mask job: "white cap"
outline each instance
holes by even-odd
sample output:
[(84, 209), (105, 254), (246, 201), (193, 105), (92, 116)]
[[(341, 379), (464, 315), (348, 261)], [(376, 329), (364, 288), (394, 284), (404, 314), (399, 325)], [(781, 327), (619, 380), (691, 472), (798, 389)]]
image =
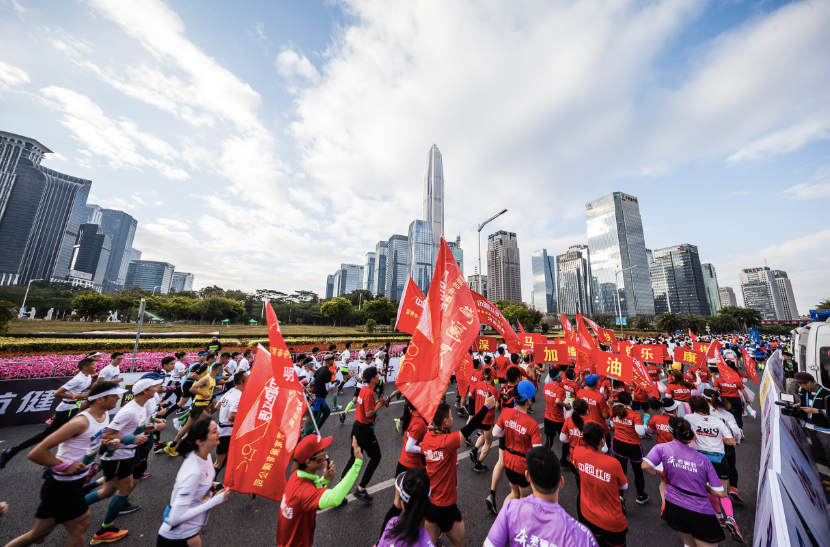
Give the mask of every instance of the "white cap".
[(164, 381), (161, 379), (156, 379), (144, 378), (137, 381), (132, 387), (132, 393), (135, 395), (140, 393), (144, 391), (148, 388), (152, 386), (161, 384)]
[(120, 395), (127, 392), (127, 390), (121, 388), (115, 387), (103, 392), (88, 397), (88, 400), (93, 400), (111, 395)]

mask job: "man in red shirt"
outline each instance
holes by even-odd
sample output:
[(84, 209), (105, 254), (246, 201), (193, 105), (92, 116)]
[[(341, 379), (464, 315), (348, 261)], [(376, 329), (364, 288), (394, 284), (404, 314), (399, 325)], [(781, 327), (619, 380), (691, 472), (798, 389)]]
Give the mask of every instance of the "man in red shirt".
[[(375, 421), (378, 410), (385, 405), (387, 398), (383, 395), (378, 402), (375, 398), (375, 389), (379, 382), (379, 375), (376, 367), (369, 367), (363, 371), (364, 385), (357, 396), (356, 415), (351, 434), (360, 448), (367, 453), (370, 459), (366, 469), (358, 487), (354, 494), (355, 498), (367, 503), (371, 502), (373, 498), (365, 489), (372, 477), (381, 459), (381, 451), (374, 430)], [(343, 477), (354, 462), (354, 454), (349, 460), (344, 471)]]
[[(362, 451), (354, 437), (352, 440), (352, 460), (354, 464), (348, 469), (344, 479), (333, 489), (325, 488), (334, 477), (336, 472), (335, 465), (328, 459), (326, 450), (332, 441), (332, 436), (321, 439), (313, 434), (305, 437), (296, 446), (293, 455), (296, 469), (287, 481), (284, 495), (281, 501), (277, 527), (277, 547), (309, 547), (314, 543), (317, 510), (341, 505), (358, 476), (362, 463)], [(316, 473), (324, 469), (324, 475), (321, 479)]]
[[(553, 371), (549, 382), (545, 384), (543, 392), (545, 399), (544, 429), (546, 438), (546, 447), (552, 449), (554, 440), (560, 436), (565, 421), (564, 410), (571, 410), (571, 405), (566, 399), (566, 391), (559, 382), (562, 377), (561, 373), (558, 369)], [(567, 462), (568, 449), (569, 447), (566, 443), (562, 443), (563, 451), (561, 461)]]
[[(492, 407), (485, 416), (480, 428), (484, 432), (477, 441), (470, 453), (470, 457), (474, 464), (474, 471), (479, 472), (483, 472), (488, 469), (487, 465), (483, 463), (489, 453), (490, 448), (492, 441), (492, 428), (495, 421), (495, 407)], [(493, 371), (491, 367), (485, 366), (482, 372), (482, 377), (476, 384), (474, 388), (475, 408), (475, 413), (477, 413), (483, 408), (488, 397), (497, 397), (499, 392), (493, 384)]]
[(505, 351), (503, 347), (498, 347), (498, 356), (494, 360), (494, 364), (496, 369), (496, 373), (497, 383), (501, 384), (505, 382), (506, 378), (506, 371), (510, 364), (510, 359), (504, 355)]
[(421, 452), (425, 459), (431, 488), (431, 497), (425, 518), (427, 531), (433, 544), (438, 545), (442, 533), (450, 539), (453, 547), (461, 547), (465, 545), (465, 529), (463, 518), (457, 505), (457, 451), (466, 438), (479, 428), (485, 416), (495, 405), (495, 398), (491, 395), (485, 399), (485, 404), (476, 414), (471, 421), (457, 432), (452, 432), (453, 418), (450, 406), (445, 403), (439, 404), (433, 419), (434, 430), (427, 433), (421, 443)]
[(529, 450), (535, 446), (541, 446), (541, 434), (537, 422), (527, 415), (527, 411), (531, 398), (535, 396), (536, 388), (532, 382), (525, 380), (517, 384), (515, 399), (516, 403), (514, 407), (501, 413), (493, 431), (494, 436), (505, 439), (504, 465), (506, 475), (511, 487), (511, 492), (506, 498), (504, 503), (512, 499), (519, 499), (531, 494), (530, 484), (525, 475), (527, 468), (526, 457)]
[(590, 374), (585, 377), (584, 383), (586, 387), (578, 391), (576, 395), (577, 399), (585, 399), (589, 405), (589, 418), (596, 423), (600, 424), (606, 437), (606, 445), (611, 446), (610, 429), (606, 422), (610, 415), (610, 409), (605, 399), (601, 394), (597, 392), (597, 386), (600, 376), (596, 374)]
[(744, 400), (749, 400), (745, 390), (743, 382), (740, 379), (734, 382), (728, 382), (721, 376), (714, 381), (714, 389), (718, 392), (720, 396), (728, 400), (732, 408), (731, 411), (736, 421), (739, 428), (743, 429), (743, 420), (742, 418), (744, 405), (741, 398), (741, 392), (744, 396)]

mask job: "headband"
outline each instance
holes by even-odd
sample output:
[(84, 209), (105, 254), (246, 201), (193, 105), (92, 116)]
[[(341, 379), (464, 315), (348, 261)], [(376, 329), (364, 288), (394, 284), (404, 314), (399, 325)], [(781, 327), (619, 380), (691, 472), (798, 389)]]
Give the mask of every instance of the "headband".
[(126, 390), (119, 388), (115, 387), (103, 392), (88, 397), (88, 400), (93, 400), (115, 394), (120, 395), (126, 392)]
[[(403, 489), (403, 482), (406, 472), (406, 470), (398, 475), (395, 481), (395, 486), (403, 502), (408, 504), (412, 496)], [(428, 494), (428, 499), (432, 498), (431, 497), (431, 487)]]

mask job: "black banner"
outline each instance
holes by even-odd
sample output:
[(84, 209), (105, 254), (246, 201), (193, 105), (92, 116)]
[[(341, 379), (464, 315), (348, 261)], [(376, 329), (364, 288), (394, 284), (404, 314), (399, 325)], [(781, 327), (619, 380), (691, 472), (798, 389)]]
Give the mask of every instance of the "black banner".
[(60, 401), (53, 397), (55, 391), (71, 379), (71, 377), (60, 377), (56, 378), (48, 378), (13, 380), (0, 381), (0, 427), (5, 427), (30, 424), (43, 423), (51, 417)]

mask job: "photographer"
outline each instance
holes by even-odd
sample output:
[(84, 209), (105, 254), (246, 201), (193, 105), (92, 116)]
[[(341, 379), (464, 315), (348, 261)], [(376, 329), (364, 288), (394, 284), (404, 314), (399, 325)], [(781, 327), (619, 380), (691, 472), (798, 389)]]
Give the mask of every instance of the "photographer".
[(798, 396), (799, 386), (798, 382), (795, 381), (794, 377), (797, 371), (797, 367), (793, 359), (793, 354), (785, 350), (781, 350), (782, 367), (784, 372), (785, 384), (785, 392), (794, 396)]
[(798, 393), (801, 401), (800, 405), (793, 405), (807, 415), (799, 417), (805, 420), (805, 431), (810, 439), (813, 453), (816, 461), (827, 465), (830, 460), (830, 422), (826, 408), (826, 399), (830, 395), (830, 391), (817, 383), (812, 375), (806, 372), (799, 372), (794, 375), (794, 380), (798, 383), (800, 388)]

